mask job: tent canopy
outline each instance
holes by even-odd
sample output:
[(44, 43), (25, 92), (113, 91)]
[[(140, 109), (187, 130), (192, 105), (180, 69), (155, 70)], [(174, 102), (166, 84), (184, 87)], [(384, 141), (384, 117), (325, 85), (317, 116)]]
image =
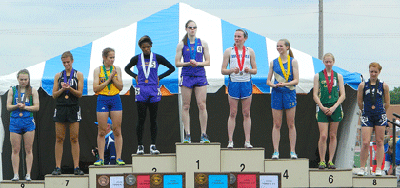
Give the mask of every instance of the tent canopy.
[[(183, 3), (178, 3), (169, 8), (158, 12), (144, 19), (113, 32), (84, 46), (70, 50), (74, 57), (74, 61), (73, 68), (83, 73), (85, 79), (84, 86), (83, 95), (93, 95), (93, 72), (95, 68), (102, 65), (102, 57), (101, 53), (104, 48), (111, 47), (115, 49), (116, 55), (114, 65), (121, 67), (124, 86), (122, 93), (127, 92), (132, 84), (135, 85), (134, 79), (124, 72), (124, 68), (129, 62), (134, 55), (141, 53), (137, 43), (141, 36), (146, 35), (150, 36), (153, 42), (152, 52), (159, 54), (163, 56), (174, 65), (176, 49), (178, 43), (186, 33), (185, 28), (185, 23), (189, 20), (194, 20), (198, 27), (197, 36), (204, 40), (208, 43), (211, 58), (211, 65), (206, 68), (207, 79), (209, 83), (208, 92), (214, 93), (227, 82), (228, 76), (221, 75), (220, 71), (222, 65), (223, 53), (226, 48), (232, 47), (234, 33), (239, 27), (223, 20), (217, 17)], [(276, 49), (276, 42), (269, 39), (254, 32), (248, 31), (249, 37), (245, 44), (254, 49), (256, 56), (256, 61), (258, 70), (257, 74), (252, 76), (253, 83), (262, 93), (270, 93), (270, 87), (266, 85), (266, 81), (269, 69), (269, 62), (278, 57), (278, 53)], [(42, 87), (50, 96), (52, 92), (53, 83), (55, 74), (62, 71), (64, 68), (59, 55), (46, 61), (27, 68), (31, 73), (31, 85), (36, 88)], [(307, 93), (313, 88), (313, 75), (324, 68), (322, 61), (296, 49), (292, 48), (294, 56), (299, 61), (299, 67), (300, 81), (297, 87), (297, 93)], [(181, 69), (178, 69), (169, 76), (161, 80), (160, 84), (165, 86), (173, 94), (179, 93), (178, 81)], [(359, 73), (352, 73), (338, 67), (333, 67), (334, 70), (343, 75), (345, 84), (350, 85), (355, 90), (361, 81)], [(16, 84), (16, 72), (11, 74), (0, 77), (3, 83), (0, 87), (0, 94), (5, 93), (11, 86)], [(159, 74), (168, 69), (160, 65)]]

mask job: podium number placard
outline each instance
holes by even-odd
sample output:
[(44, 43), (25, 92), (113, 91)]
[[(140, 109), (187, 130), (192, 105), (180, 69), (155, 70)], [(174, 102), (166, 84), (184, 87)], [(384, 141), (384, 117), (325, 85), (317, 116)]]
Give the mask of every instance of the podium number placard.
[(228, 188), (229, 182), (229, 175), (226, 173), (194, 173), (194, 187), (197, 188)]
[(257, 172), (240, 172), (236, 173), (230, 173), (230, 187), (237, 188), (258, 188), (259, 186), (259, 173)]
[(279, 173), (260, 173), (259, 176), (260, 188), (281, 188), (281, 174)]

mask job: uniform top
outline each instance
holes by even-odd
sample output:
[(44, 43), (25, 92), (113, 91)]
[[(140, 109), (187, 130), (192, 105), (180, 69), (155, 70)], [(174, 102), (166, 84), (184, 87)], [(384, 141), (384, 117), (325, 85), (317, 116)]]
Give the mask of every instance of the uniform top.
[[(274, 59), (273, 62), (273, 68), (274, 80), (274, 84), (281, 83), (287, 83), (293, 80), (293, 57), (290, 57), (290, 74), (288, 80), (285, 79), (284, 75), (280, 66), (278, 58)], [(294, 90), (295, 90), (295, 86), (285, 86), (283, 87), (276, 87), (272, 89), (279, 92), (288, 92)], [(285, 71), (287, 72), (288, 70), (288, 63), (284, 63), (283, 66)]]
[[(144, 58), (146, 65), (146, 71), (149, 64), (150, 64), (150, 72), (148, 79), (148, 83), (145, 83), (146, 77), (145, 79), (145, 75), (143, 71), (141, 59), (141, 54), (135, 56), (131, 58), (130, 62), (125, 68), (126, 73), (135, 78), (138, 76), (138, 84), (141, 85), (158, 85), (158, 79), (162, 80), (161, 79), (171, 74), (175, 69), (175, 67), (166, 59), (162, 56), (158, 54), (153, 53), (152, 61), (149, 63), (150, 61), (150, 55), (145, 55), (144, 53)], [(158, 67), (160, 64), (165, 66), (169, 68), (170, 69), (159, 76), (158, 75)], [(138, 74), (136, 74), (131, 71), (131, 67), (134, 67), (132, 66), (137, 66), (138, 72)]]
[[(329, 92), (327, 84), (324, 73), (323, 71), (322, 71), (318, 73), (319, 75), (319, 86), (320, 84), (319, 91), (319, 97), (322, 104), (333, 104), (337, 102), (339, 98), (339, 94), (338, 77), (337, 72), (333, 71), (334, 74), (332, 75), (334, 76), (332, 89), (330, 94)], [(328, 76), (329, 82), (330, 82), (332, 74), (331, 76)], [(330, 99), (329, 97), (330, 95)]]
[[(108, 86), (105, 86), (102, 90), (97, 93), (100, 95), (113, 96), (119, 94), (120, 90), (112, 83), (108, 85), (110, 85), (110, 89), (108, 89)], [(106, 82), (106, 79), (105, 74), (103, 68), (103, 66), (100, 66), (100, 72), (99, 76), (100, 80), (100, 84)], [(112, 73), (110, 71), (111, 69), (107, 70), (106, 69), (107, 75), (109, 75)], [(113, 67), (113, 70), (115, 70), (115, 66), (111, 66)], [(116, 73), (115, 75), (116, 79), (118, 75)], [(110, 79), (109, 77), (108, 79)]]
[[(61, 106), (79, 105), (79, 98), (74, 95), (70, 92), (68, 90), (68, 94), (67, 95), (67, 91), (62, 92), (60, 95), (56, 100), (56, 105)], [(78, 90), (78, 79), (77, 77), (78, 71), (74, 69), (74, 70), (71, 80), (70, 77), (72, 76), (67, 76), (67, 81), (70, 79), (70, 82), (69, 83), (71, 88)], [(60, 90), (62, 87), (61, 83), (64, 82), (64, 77), (63, 77), (65, 70), (63, 70), (60, 74), (60, 76), (57, 81), (58, 83), (58, 89)], [(67, 100), (65, 97), (65, 95), (69, 96)]]
[[(383, 81), (379, 81), (377, 88), (375, 99), (375, 104), (372, 103), (371, 88), (372, 90), (372, 92), (375, 93), (375, 85), (370, 85), (370, 80), (369, 80), (365, 83), (363, 93), (363, 103), (364, 101), (363, 109), (365, 114), (367, 115), (384, 114), (386, 113), (385, 110), (383, 103), (384, 88), (383, 87)], [(375, 107), (375, 109), (372, 109), (372, 105), (376, 106)]]
[[(240, 72), (240, 73), (237, 74), (235, 73), (234, 72), (229, 75), (232, 82), (249, 82), (251, 79), (251, 74), (249, 73), (244, 72), (244, 70), (246, 67), (251, 68), (250, 57), (250, 52), (248, 47), (246, 47), (245, 58), (245, 59), (242, 70), (240, 70), (237, 59), (236, 53), (234, 47), (232, 47), (231, 50), (230, 58), (229, 67), (232, 68), (238, 67)], [(240, 61), (242, 61), (242, 55), (243, 51), (238, 51)]]
[[(29, 111), (25, 110), (21, 110), (18, 108), (11, 112), (10, 116), (14, 118), (19, 117), (32, 117), (33, 115), (33, 113)], [(13, 93), (13, 99), (12, 104), (15, 105), (18, 103), (18, 85), (12, 87)], [(33, 99), (32, 94), (31, 96), (26, 98), (25, 101), (25, 106), (31, 106), (33, 101)], [(25, 93), (20, 93), (21, 95), (21, 102), (24, 98)], [(19, 116), (20, 113), (24, 114), (22, 115), (24, 116)]]
[[(188, 76), (206, 76), (205, 70), (203, 66), (191, 67), (193, 66), (183, 66), (182, 69), (181, 75)], [(203, 62), (203, 47), (200, 39), (196, 37), (195, 42), (197, 45), (196, 49), (194, 49), (195, 45), (194, 43), (189, 45), (192, 51), (195, 50), (196, 52), (195, 61), (198, 62)], [(184, 46), (182, 50), (182, 53), (184, 62), (190, 62), (190, 50), (188, 45), (186, 44), (184, 44)]]

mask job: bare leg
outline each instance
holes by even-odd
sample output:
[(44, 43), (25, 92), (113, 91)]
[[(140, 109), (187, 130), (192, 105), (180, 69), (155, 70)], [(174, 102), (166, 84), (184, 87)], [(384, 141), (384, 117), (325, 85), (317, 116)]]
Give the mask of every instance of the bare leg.
[(55, 122), (56, 137), (55, 150), (56, 167), (61, 168), (61, 163), (63, 152), (63, 145), (65, 137), (66, 125), (66, 123), (59, 122)]
[[(107, 122), (109, 114), (109, 112), (97, 112), (98, 129), (97, 144), (99, 155), (99, 159), (102, 159), (104, 162), (104, 157), (105, 141), (105, 137), (107, 130), (107, 126), (108, 128)], [(115, 145), (117, 149), (117, 142), (115, 139)], [(114, 120), (112, 120), (113, 122), (113, 126), (114, 124)], [(114, 132), (114, 136), (116, 136), (115, 134)], [(115, 127), (114, 125), (113, 127)]]
[(330, 123), (329, 134), (330, 141), (329, 146), (329, 161), (327, 162), (332, 162), (332, 161), (334, 157), (337, 145), (337, 132), (339, 124), (339, 122), (332, 122)]
[(12, 147), (12, 152), (11, 156), (13, 169), (14, 174), (18, 174), (19, 168), (19, 163), (20, 159), (19, 155), (21, 143), (22, 136), (21, 135), (16, 133), (10, 132), (10, 140)]
[(296, 107), (292, 107), (294, 108), (287, 109), (286, 112), (286, 117), (289, 130), (290, 149), (291, 152), (295, 152), (296, 140), (296, 134), (295, 121), (295, 117)]
[(237, 108), (238, 104), (238, 101), (239, 100), (231, 98), (228, 94), (228, 99), (230, 108), (230, 112), (228, 120), (228, 135), (229, 141), (233, 141), (233, 135), (236, 123)]
[(250, 97), (241, 100), (242, 104), (243, 123), (243, 126), (245, 134), (245, 141), (246, 141), (250, 142), (251, 124), (250, 108), (252, 100), (252, 94)]
[[(376, 153), (377, 167), (381, 167), (383, 161), (384, 151), (384, 142), (385, 126), (375, 126), (375, 133), (377, 149)], [(396, 152), (400, 152), (400, 151), (396, 151)]]
[(318, 144), (319, 153), (321, 162), (325, 161), (326, 152), (327, 144), (326, 145), (328, 131), (329, 123), (323, 122), (318, 122), (318, 125), (320, 133)]
[(184, 86), (181, 86), (182, 102), (182, 121), (184, 125), (185, 133), (186, 134), (190, 134), (190, 118), (189, 113), (190, 105), (191, 101), (192, 89)]
[(80, 154), (79, 137), (79, 122), (75, 122), (70, 124), (70, 134), (71, 150), (73, 158), (74, 164), (74, 168), (80, 167), (79, 166), (79, 158)]
[(279, 152), (280, 132), (282, 121), (282, 119), (283, 111), (281, 110), (272, 109), (273, 121), (272, 138), (274, 150), (274, 152)]
[(33, 161), (33, 157), (32, 148), (35, 134), (35, 130), (29, 132), (27, 132), (23, 135), (25, 148), (26, 158), (26, 164), (27, 174), (31, 174), (32, 165)]
[(198, 87), (195, 87), (194, 90), (197, 103), (199, 111), (199, 118), (201, 129), (201, 133), (204, 134), (206, 133), (207, 128), (207, 124), (208, 116), (206, 106), (207, 88), (207, 86), (202, 86)]
[[(120, 159), (121, 157), (122, 152), (123, 140), (121, 130), (122, 115), (122, 111), (111, 111), (110, 114), (111, 120), (112, 118), (113, 127), (113, 131), (115, 140), (116, 158), (116, 159)], [(103, 138), (103, 141), (105, 142), (105, 138)], [(103, 145), (103, 149), (105, 145), (104, 145), (105, 143)], [(107, 127), (107, 123), (106, 123), (106, 127)]]
[(373, 129), (372, 127), (363, 127), (361, 128), (362, 138), (362, 145), (360, 155), (360, 167), (364, 168), (366, 164), (366, 160), (368, 159), (368, 152), (370, 144), (370, 140)]

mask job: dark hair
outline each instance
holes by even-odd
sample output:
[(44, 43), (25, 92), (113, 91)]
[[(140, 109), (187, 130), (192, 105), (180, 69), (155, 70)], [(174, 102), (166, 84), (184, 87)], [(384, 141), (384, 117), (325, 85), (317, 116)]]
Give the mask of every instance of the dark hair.
[[(102, 56), (104, 57), (108, 57), (109, 52), (112, 52), (110, 51), (114, 52), (116, 51), (112, 48), (108, 47), (106, 48), (102, 51)], [(104, 61), (103, 59), (103, 63), (104, 65)]]
[(63, 53), (61, 57), (61, 59), (65, 58), (70, 57), (71, 60), (73, 60), (73, 56), (70, 51), (67, 51)]
[[(182, 40), (184, 45), (186, 45), (187, 44), (188, 34), (189, 33), (186, 33)], [(194, 23), (197, 25), (193, 20), (188, 20), (185, 25), (185, 29), (188, 27), (189, 23), (193, 22)]]
[(285, 46), (289, 47), (289, 56), (293, 58), (294, 58), (293, 54), (290, 47), (290, 43), (288, 39), (281, 39), (278, 41), (283, 41), (285, 44)]
[(149, 43), (151, 46), (153, 44), (151, 38), (147, 35), (145, 35), (141, 37), (138, 42), (139, 47), (142, 47), (140, 46), (144, 43)]
[[(246, 30), (242, 29), (238, 29), (234, 32), (239, 31), (243, 32), (243, 35), (246, 40), (248, 38), (248, 34)], [(235, 46), (235, 43), (232, 45)]]
[(32, 88), (30, 84), (30, 74), (28, 70), (27, 69), (24, 69), (20, 70), (17, 74), (17, 79), (18, 79), (20, 74), (26, 74), (28, 75), (28, 79), (29, 79), (28, 83), (25, 88), (27, 98), (29, 98), (32, 94)]

